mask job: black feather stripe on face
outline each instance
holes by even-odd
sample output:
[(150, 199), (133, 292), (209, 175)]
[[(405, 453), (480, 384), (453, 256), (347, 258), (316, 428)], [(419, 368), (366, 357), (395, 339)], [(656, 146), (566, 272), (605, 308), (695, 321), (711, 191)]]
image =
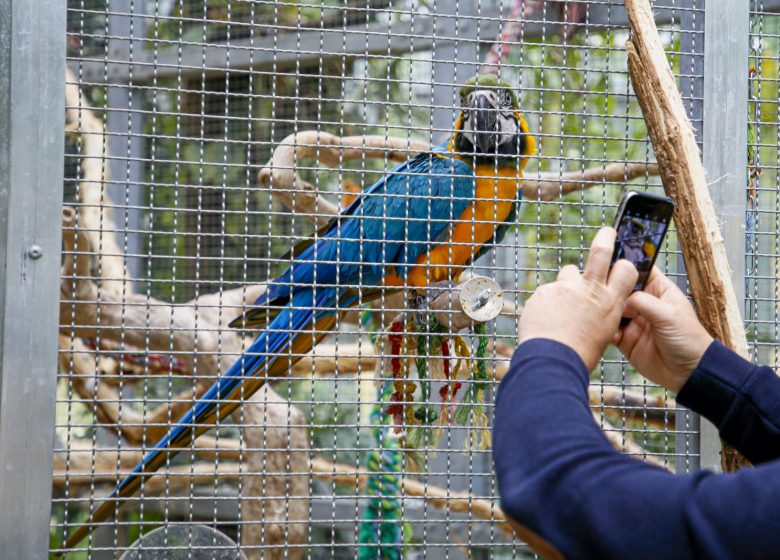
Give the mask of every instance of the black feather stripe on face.
[(526, 135), (518, 124), (518, 133), (512, 137), (512, 139), (499, 145), (496, 150), (489, 153), (477, 153), (472, 142), (463, 134), (456, 132), (453, 146), (455, 153), (465, 158), (474, 158), (477, 164), (493, 163), (497, 161), (503, 165), (512, 164), (511, 161), (526, 157), (527, 142)]

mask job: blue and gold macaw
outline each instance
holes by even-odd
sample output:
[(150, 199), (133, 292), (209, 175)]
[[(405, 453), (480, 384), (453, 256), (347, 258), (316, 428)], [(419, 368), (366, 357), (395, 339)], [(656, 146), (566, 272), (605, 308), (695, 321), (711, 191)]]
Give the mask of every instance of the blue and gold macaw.
[(407, 287), (421, 292), (432, 283), (457, 278), (460, 272), (494, 243), (501, 241), (515, 220), (518, 199), (522, 192), (522, 171), (536, 147), (512, 87), (489, 74), (473, 78), (460, 87), (461, 108), (448, 141), (397, 166), (362, 192), (337, 218), (292, 250), (290, 268), (269, 284), (268, 289), (245, 314), (230, 325), (262, 331), (240, 359), (229, 368), (143, 459), (91, 516), (89, 523), (78, 528), (66, 543), (69, 548), (78, 544), (95, 525), (115, 514), (121, 499), (135, 494), (144, 475), (160, 468), (168, 459), (229, 414), (270, 379), (287, 374), (289, 367), (334, 329), (339, 315), (353, 306), (375, 299), (383, 290)]

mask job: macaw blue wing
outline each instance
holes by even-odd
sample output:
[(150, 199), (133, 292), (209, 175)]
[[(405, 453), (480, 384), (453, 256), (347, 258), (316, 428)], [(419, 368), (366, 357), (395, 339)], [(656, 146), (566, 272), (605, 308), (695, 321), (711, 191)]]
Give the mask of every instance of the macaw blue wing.
[(245, 314), (230, 325), (256, 329), (270, 320), (298, 289), (314, 286), (329, 287), (361, 284), (361, 288), (380, 287), (390, 268), (403, 279), (420, 255), (430, 250), (435, 243), (443, 240), (453, 224), (472, 202), (475, 194), (475, 176), (469, 165), (442, 152), (430, 152), (421, 154), (397, 166), (381, 179), (366, 189), (337, 217), (318, 231), (316, 236), (299, 244), (291, 253), (295, 258), (288, 269), (270, 284), (267, 290)]

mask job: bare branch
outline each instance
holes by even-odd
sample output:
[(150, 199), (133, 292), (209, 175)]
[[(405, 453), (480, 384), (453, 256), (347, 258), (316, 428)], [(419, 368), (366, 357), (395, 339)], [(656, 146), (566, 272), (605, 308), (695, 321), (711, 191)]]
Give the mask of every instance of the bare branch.
[(92, 247), (100, 248), (100, 261), (99, 270), (102, 281), (101, 285), (104, 290), (120, 293), (130, 290), (126, 284), (126, 273), (123, 253), (116, 240), (115, 234), (117, 228), (113, 218), (113, 211), (106, 190), (110, 179), (108, 167), (109, 156), (107, 139), (105, 135), (103, 122), (95, 114), (93, 109), (78, 85), (78, 80), (66, 66), (65, 93), (67, 130), (80, 135), (80, 147), (82, 178), (78, 186), (77, 195), (81, 204), (78, 227), (84, 231), (89, 238)]
[(310, 478), (308, 472), (308, 460), (309, 438), (304, 414), (278, 395), (268, 384), (259, 390), (233, 415), (239, 424), (252, 427), (244, 429), (244, 441), (243, 460), (245, 468), (241, 489), (242, 517), (254, 521), (244, 525), (241, 535), (241, 543), (249, 560), (256, 560), (262, 557), (274, 560), (300, 557), (303, 552), (302, 546), (293, 546), (289, 551), (286, 545), (301, 545), (305, 542), (308, 529)]
[[(314, 185), (302, 179), (296, 170), (304, 160), (315, 160), (315, 164), (337, 169), (345, 162), (366, 158), (383, 159), (396, 163), (401, 162), (431, 148), (427, 143), (402, 138), (373, 135), (341, 137), (318, 131), (304, 131), (287, 136), (277, 147), (269, 161), (259, 174), (259, 186), (268, 190), (289, 209), (320, 226), (326, 224), (331, 218), (339, 213), (338, 207), (321, 197)], [(654, 164), (614, 164), (565, 173), (541, 172), (527, 175), (523, 182), (523, 197), (528, 200), (550, 201), (574, 192), (609, 183), (623, 184), (633, 179), (658, 175), (658, 167)]]
[(559, 173), (542, 172), (535, 175), (529, 174), (523, 178), (523, 199), (532, 200), (551, 201), (577, 191), (584, 190), (607, 183), (616, 183), (622, 185), (636, 178), (658, 176), (658, 166), (654, 164), (635, 163), (631, 164), (614, 163), (601, 167), (596, 167), (578, 171)]
[[(655, 153), (660, 165), (665, 191), (675, 202), (675, 225), (684, 235), (679, 235), (692, 293), (701, 322), (714, 337), (744, 357), (748, 357), (748, 342), (733, 282), (726, 249), (693, 129), (686, 112), (653, 17), (652, 8), (648, 0), (626, 0), (626, 8), (631, 26), (631, 36), (626, 45), (629, 75), (645, 120)], [(723, 470), (727, 472), (749, 465), (748, 461), (725, 443), (721, 459)]]
[(358, 160), (364, 158), (386, 158), (390, 161), (401, 162), (407, 159), (411, 154), (428, 149), (428, 145), (422, 142), (393, 137), (377, 136), (365, 136), (339, 137), (321, 131), (305, 131), (289, 135), (278, 145), (268, 163), (261, 169), (258, 179), (260, 186), (268, 190), (290, 210), (309, 219), (319, 227), (325, 224), (339, 212), (337, 206), (319, 196), (315, 186), (301, 178), (297, 170), (303, 160), (315, 160), (316, 164), (334, 168), (339, 167), (343, 162)]
[[(66, 257), (62, 278), (60, 312), (62, 334), (84, 338), (97, 338), (111, 340), (127, 347), (174, 355), (184, 363), (189, 371), (201, 378), (215, 377), (227, 369), (243, 349), (239, 331), (226, 328), (226, 324), (263, 293), (265, 286), (257, 285), (202, 296), (185, 304), (175, 305), (142, 295), (104, 290), (89, 278), (89, 256), (93, 251), (90, 238), (82, 229), (76, 227), (79, 221), (73, 209), (63, 209), (63, 247)], [(73, 275), (73, 254), (76, 262)]]

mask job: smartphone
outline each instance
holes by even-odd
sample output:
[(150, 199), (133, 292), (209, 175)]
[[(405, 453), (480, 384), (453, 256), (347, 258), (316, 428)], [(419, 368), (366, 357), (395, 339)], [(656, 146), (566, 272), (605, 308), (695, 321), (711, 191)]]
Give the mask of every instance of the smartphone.
[(643, 290), (655, 262), (668, 229), (673, 214), (674, 204), (670, 198), (630, 190), (622, 198), (613, 226), (617, 232), (612, 260), (612, 265), (620, 259), (627, 259), (635, 265), (639, 274), (634, 290)]

